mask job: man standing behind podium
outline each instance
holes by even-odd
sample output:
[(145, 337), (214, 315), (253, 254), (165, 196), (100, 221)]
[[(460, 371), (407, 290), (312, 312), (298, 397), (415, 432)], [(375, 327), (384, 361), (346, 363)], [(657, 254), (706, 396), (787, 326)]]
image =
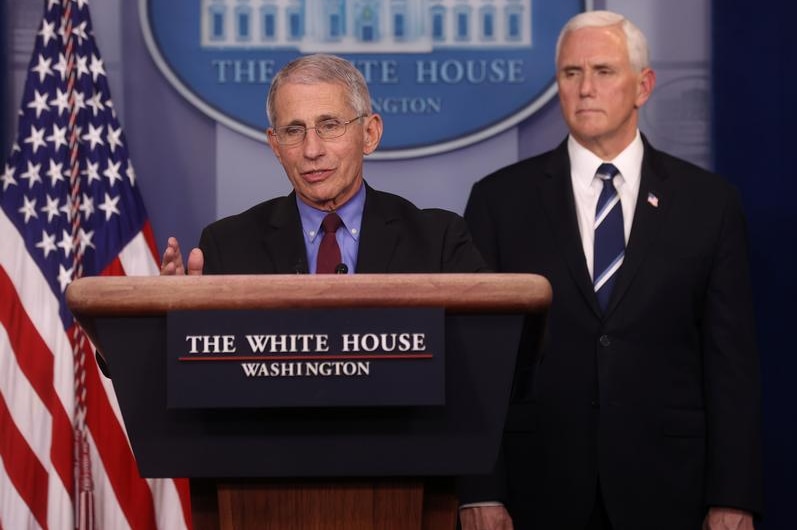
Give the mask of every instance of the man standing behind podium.
[[(383, 124), (381, 117), (372, 112), (369, 93), (364, 77), (350, 62), (332, 55), (317, 54), (298, 58), (281, 69), (273, 79), (267, 98), (267, 112), (271, 126), (267, 132), (269, 144), (293, 186), (292, 194), (263, 202), (242, 213), (212, 223), (203, 230), (198, 248), (193, 249), (185, 264), (176, 238), (170, 238), (163, 257), (161, 274), (258, 274), (331, 272), (392, 273), (475, 272), (485, 269), (484, 262), (472, 242), (463, 219), (454, 213), (438, 209), (419, 209), (403, 198), (371, 188), (363, 179), (363, 158), (376, 149), (382, 136)], [(332, 246), (332, 259), (324, 249)], [(324, 226), (331, 227), (326, 239)]]
[(520, 367), (506, 424), (504, 473), (474, 481), (461, 514), (464, 530), (582, 530), (586, 529), (647, 530), (752, 529), (752, 514), (762, 510), (759, 378), (744, 220), (738, 194), (720, 177), (654, 149), (638, 130), (639, 109), (647, 102), (655, 83), (644, 35), (624, 17), (603, 10), (578, 14), (563, 29), (557, 46), (556, 73), (561, 108), (571, 134), (557, 149), (504, 168), (475, 184), (464, 215), (488, 264), (499, 272), (536, 272), (549, 278), (554, 292), (545, 335), (537, 360)]

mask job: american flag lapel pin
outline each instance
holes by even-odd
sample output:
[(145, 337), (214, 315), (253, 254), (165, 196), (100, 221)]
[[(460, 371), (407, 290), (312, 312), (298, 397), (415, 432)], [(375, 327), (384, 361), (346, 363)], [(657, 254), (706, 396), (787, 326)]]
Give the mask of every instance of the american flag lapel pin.
[(659, 200), (657, 196), (653, 193), (649, 192), (647, 196), (647, 202), (652, 206), (657, 209), (659, 205)]

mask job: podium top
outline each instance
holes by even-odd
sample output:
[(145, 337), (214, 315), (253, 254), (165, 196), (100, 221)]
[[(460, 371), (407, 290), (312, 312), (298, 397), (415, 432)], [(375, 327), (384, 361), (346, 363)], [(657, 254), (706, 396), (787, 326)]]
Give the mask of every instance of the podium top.
[(530, 274), (480, 273), (434, 274), (283, 275), (233, 275), (126, 277), (87, 277), (76, 280), (67, 288), (66, 297), (69, 307), (76, 316), (158, 315), (177, 310), (368, 307), (443, 307), (450, 312), (483, 313), (544, 313), (550, 304), (552, 292), (549, 282), (542, 276)]

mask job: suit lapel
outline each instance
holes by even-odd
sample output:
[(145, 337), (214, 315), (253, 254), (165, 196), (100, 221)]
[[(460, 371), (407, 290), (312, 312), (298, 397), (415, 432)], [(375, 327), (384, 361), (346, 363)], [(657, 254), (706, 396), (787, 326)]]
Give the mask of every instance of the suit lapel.
[(389, 204), (382, 200), (380, 194), (365, 183), (366, 189), (366, 196), (361, 227), (363, 228), (358, 248), (358, 254), (356, 268), (356, 273), (387, 273), (399, 237), (400, 221), (395, 214)]
[(642, 166), (639, 192), (630, 235), (626, 250), (624, 261), (619, 273), (606, 314), (607, 316), (615, 309), (629, 289), (636, 274), (648, 255), (653, 244), (657, 237), (672, 200), (672, 191), (670, 183), (662, 171), (657, 170), (656, 157), (656, 151), (644, 140), (645, 148)]
[(586, 302), (599, 317), (601, 313), (593, 289), (583, 250), (577, 218), (570, 174), (570, 167), (566, 140), (556, 150), (546, 171), (546, 178), (540, 183), (541, 202), (552, 231), (553, 239), (562, 253), (568, 266), (569, 272)]
[(277, 205), (269, 219), (265, 220), (266, 230), (262, 243), (274, 266), (274, 272), (280, 274), (309, 273), (304, 243), (302, 237), (301, 221), (296, 204), (295, 192), (287, 196)]

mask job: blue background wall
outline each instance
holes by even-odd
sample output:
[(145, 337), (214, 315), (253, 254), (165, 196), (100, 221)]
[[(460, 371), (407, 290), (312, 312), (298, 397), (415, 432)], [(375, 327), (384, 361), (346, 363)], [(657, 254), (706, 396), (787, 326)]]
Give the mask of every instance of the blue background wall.
[(795, 303), (797, 299), (796, 263), (797, 259), (797, 173), (794, 162), (797, 115), (795, 96), (797, 56), (794, 21), (789, 4), (778, 0), (760, 0), (754, 4), (738, 0), (715, 0), (713, 8), (713, 98), (714, 148), (716, 169), (736, 184), (741, 191), (747, 215), (751, 245), (752, 270), (757, 308), (757, 325), (763, 372), (766, 506), (763, 528), (783, 530), (797, 527), (793, 512), (797, 496), (797, 348), (795, 344)]

